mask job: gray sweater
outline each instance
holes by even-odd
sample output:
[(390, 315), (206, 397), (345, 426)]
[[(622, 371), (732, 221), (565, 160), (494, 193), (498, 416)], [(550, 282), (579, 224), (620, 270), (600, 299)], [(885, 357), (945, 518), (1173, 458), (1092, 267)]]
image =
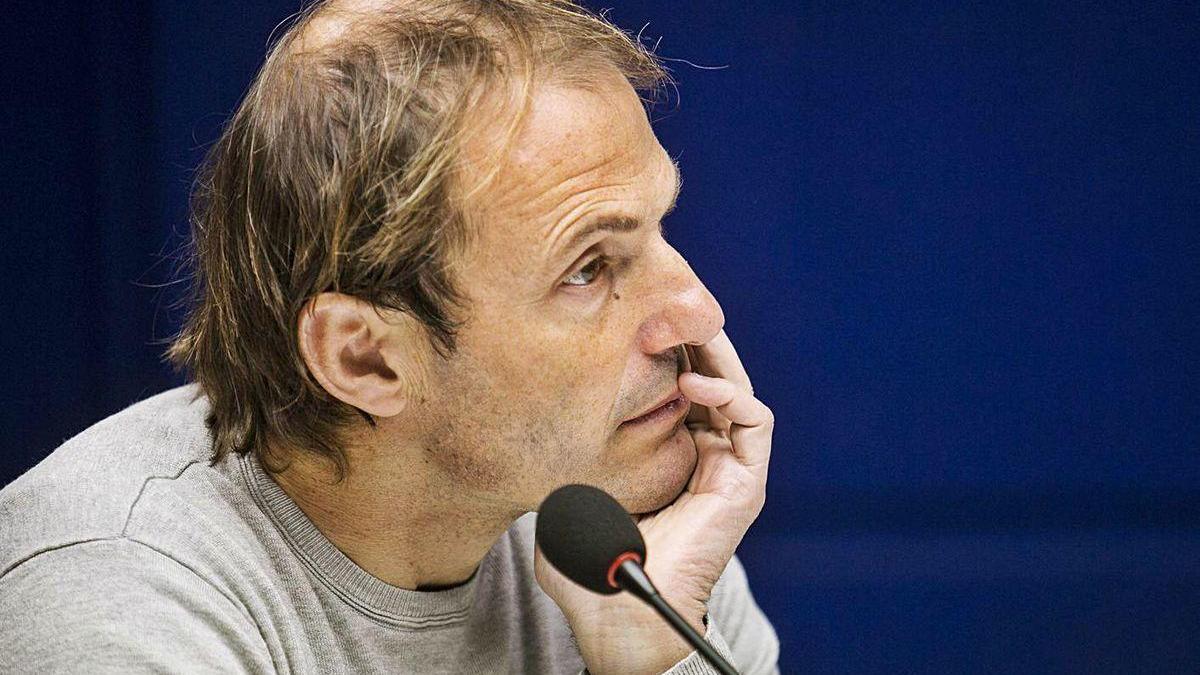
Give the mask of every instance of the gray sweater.
[[(402, 673), (575, 673), (585, 668), (563, 615), (536, 583), (532, 568), (534, 513), (520, 518), (496, 541), (469, 582), (444, 591), (413, 591), (390, 586), (362, 570), (327, 540), (251, 456), (234, 456), (211, 466), (209, 434), (203, 422), (208, 404), (194, 386), (174, 389), (132, 406), (83, 432), (0, 492), (0, 673), (139, 671), (293, 673), (379, 672)], [(707, 638), (745, 674), (775, 672), (778, 653), (776, 634), (751, 597), (743, 567), (734, 557), (715, 588), (709, 608)], [(695, 652), (668, 671), (673, 675), (712, 672)]]

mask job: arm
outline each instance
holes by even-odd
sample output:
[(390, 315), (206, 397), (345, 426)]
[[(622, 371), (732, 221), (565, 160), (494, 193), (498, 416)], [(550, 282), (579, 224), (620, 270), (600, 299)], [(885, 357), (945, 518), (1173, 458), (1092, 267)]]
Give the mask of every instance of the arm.
[[(735, 555), (715, 586), (710, 600), (704, 638), (743, 675), (778, 675), (779, 642), (773, 627), (754, 601), (744, 569)], [(697, 651), (693, 651), (666, 671), (663, 675), (708, 675), (716, 672)], [(581, 673), (588, 674), (586, 669)]]
[[(708, 634), (704, 637), (727, 658), (742, 675), (769, 675), (778, 673), (779, 641), (771, 624), (754, 601), (743, 566), (735, 554), (714, 588), (708, 611)], [(669, 675), (688, 673), (709, 673), (714, 672), (697, 652), (693, 652), (669, 671)]]
[(180, 672), (200, 670), (222, 672), (273, 672), (272, 660), (256, 626), (244, 610), (199, 576), (175, 560), (133, 540), (121, 538), (87, 541), (40, 553), (0, 576), (0, 614), (5, 620), (0, 635), (0, 673), (70, 672), (85, 669), (89, 672)]

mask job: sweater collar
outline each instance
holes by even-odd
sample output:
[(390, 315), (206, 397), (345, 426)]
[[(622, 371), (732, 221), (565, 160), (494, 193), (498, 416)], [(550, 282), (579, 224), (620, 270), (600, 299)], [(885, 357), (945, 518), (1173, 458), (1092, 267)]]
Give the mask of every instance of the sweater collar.
[(274, 523), (291, 548), (313, 575), (349, 604), (364, 613), (383, 622), (422, 626), (443, 625), (465, 620), (473, 603), (480, 577), (488, 573), (489, 553), (467, 581), (454, 587), (432, 591), (410, 590), (391, 585), (373, 576), (350, 559), (319, 531), (316, 526), (261, 465), (252, 452), (240, 456), (242, 472), (248, 487), (260, 507)]

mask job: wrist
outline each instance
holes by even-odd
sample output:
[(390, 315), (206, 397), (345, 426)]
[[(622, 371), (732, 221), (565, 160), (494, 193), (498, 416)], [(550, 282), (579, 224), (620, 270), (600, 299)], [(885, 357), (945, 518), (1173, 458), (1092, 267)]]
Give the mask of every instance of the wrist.
[[(684, 659), (695, 650), (684, 638), (677, 634), (670, 624), (652, 608), (631, 595), (622, 595), (606, 601), (604, 610), (568, 620), (580, 652), (590, 675), (606, 675), (619, 673), (627, 675), (659, 675)], [(678, 604), (668, 601), (686, 622), (702, 636), (707, 632), (706, 609), (703, 603)]]

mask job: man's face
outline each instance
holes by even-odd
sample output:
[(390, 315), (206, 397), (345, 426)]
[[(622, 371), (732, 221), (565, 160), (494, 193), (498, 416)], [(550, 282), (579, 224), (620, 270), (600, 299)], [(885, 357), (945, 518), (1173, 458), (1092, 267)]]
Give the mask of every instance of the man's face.
[[(683, 399), (659, 408), (662, 401), (678, 395), (675, 379), (683, 366), (682, 344), (707, 342), (725, 322), (718, 305), (678, 253), (662, 237), (659, 224), (678, 192), (678, 171), (654, 135), (635, 91), (615, 73), (597, 92), (547, 85), (536, 88), (529, 113), (495, 180), (471, 198), (474, 237), (453, 271), (468, 301), (466, 322), (458, 332), (456, 354), (434, 366), (425, 400), (412, 410), (431, 457), (465, 490), (517, 512), (534, 509), (547, 492), (567, 482), (583, 482), (606, 488), (631, 512), (648, 512), (669, 503), (684, 487), (696, 463), (696, 449), (683, 421), (689, 404)], [(481, 158), (496, 147), (479, 147), (472, 154)]]

